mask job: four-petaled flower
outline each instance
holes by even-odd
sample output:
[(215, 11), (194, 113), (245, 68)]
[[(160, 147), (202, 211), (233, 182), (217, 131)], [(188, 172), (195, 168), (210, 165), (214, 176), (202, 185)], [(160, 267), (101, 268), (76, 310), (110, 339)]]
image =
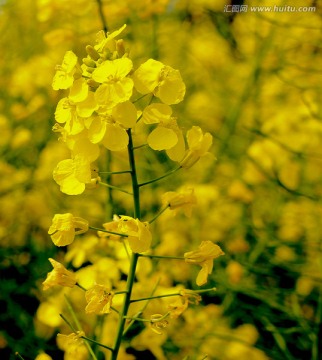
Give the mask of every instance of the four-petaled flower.
[(74, 73), (76, 72), (77, 56), (71, 51), (67, 51), (63, 59), (62, 65), (57, 65), (56, 68), (56, 73), (55, 73), (53, 81), (52, 86), (54, 90), (64, 89), (68, 89), (69, 88), (73, 85), (74, 79)]
[(153, 59), (149, 59), (138, 68), (133, 74), (134, 86), (139, 93), (144, 94), (152, 93), (164, 103), (169, 105), (178, 103), (182, 101), (184, 97), (186, 88), (179, 71), (174, 69), (173, 68)]
[(198, 305), (201, 300), (201, 296), (198, 294), (191, 291), (189, 292), (185, 290), (181, 290), (180, 293), (180, 297), (179, 297), (173, 302), (168, 305), (169, 312), (171, 318), (177, 318), (187, 309), (189, 304), (191, 304)]
[(60, 187), (61, 192), (70, 195), (77, 195), (83, 193), (86, 187), (86, 184), (91, 184), (91, 165), (89, 161), (85, 157), (81, 155), (77, 155), (72, 159), (66, 159), (59, 162), (53, 172), (53, 177), (56, 182)]
[(196, 196), (194, 194), (194, 189), (190, 188), (184, 191), (179, 193), (177, 192), (167, 192), (162, 195), (162, 201), (166, 206), (167, 204), (172, 211), (173, 209), (175, 214), (177, 213), (178, 209), (182, 209), (186, 216), (190, 217), (192, 212), (192, 206), (196, 204), (197, 202)]
[(186, 135), (189, 149), (187, 150), (185, 155), (183, 159), (182, 159), (180, 163), (181, 167), (187, 169), (194, 165), (199, 159), (207, 153), (212, 144), (212, 135), (208, 132), (204, 134), (199, 126), (194, 126), (188, 131)]
[(57, 246), (65, 246), (71, 244), (74, 240), (75, 235), (85, 233), (88, 229), (88, 221), (80, 217), (75, 217), (70, 213), (63, 214), (55, 214), (48, 232), (51, 236), (53, 243)]
[(133, 65), (131, 60), (127, 57), (113, 60), (106, 60), (95, 69), (92, 74), (92, 79), (100, 84), (95, 93), (95, 98), (98, 104), (106, 106), (108, 108), (112, 108), (119, 103), (129, 100), (132, 94), (133, 86), (133, 80), (127, 76), (132, 69)]
[(66, 287), (74, 287), (76, 283), (76, 275), (72, 272), (68, 270), (60, 263), (51, 258), (49, 258), (49, 260), (52, 265), (54, 269), (49, 273), (48, 272), (46, 280), (43, 283), (43, 290), (46, 290), (56, 285), (58, 285)]
[(105, 314), (110, 313), (110, 310), (114, 293), (105, 286), (96, 283), (93, 287), (86, 291), (85, 296), (87, 303), (85, 310), (86, 313)]
[(131, 250), (135, 253), (147, 252), (150, 248), (152, 237), (151, 233), (149, 229), (149, 224), (146, 222), (142, 222), (138, 219), (133, 218), (128, 216), (121, 216), (118, 224), (118, 231), (127, 235), (127, 239)]
[(225, 254), (224, 253), (219, 246), (210, 241), (202, 241), (197, 250), (190, 251), (185, 253), (184, 256), (186, 262), (192, 264), (198, 265), (202, 267), (197, 277), (196, 282), (198, 286), (204, 285), (207, 281), (208, 275), (211, 274), (213, 267), (213, 260), (218, 257)]
[(164, 331), (164, 329), (168, 326), (169, 322), (165, 319), (167, 315), (157, 314), (152, 314), (150, 320), (150, 326), (153, 332), (154, 332), (159, 335), (162, 335)]
[(85, 334), (83, 331), (78, 331), (67, 335), (58, 333), (57, 336), (58, 337), (65, 343), (67, 347), (70, 346), (78, 346), (83, 344), (84, 342), (82, 338), (83, 336), (84, 338)]

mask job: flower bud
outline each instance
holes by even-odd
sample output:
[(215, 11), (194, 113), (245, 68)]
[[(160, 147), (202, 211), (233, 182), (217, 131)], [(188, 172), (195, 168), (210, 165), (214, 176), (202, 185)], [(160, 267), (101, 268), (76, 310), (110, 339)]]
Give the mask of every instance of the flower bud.
[(100, 57), (99, 53), (95, 50), (93, 46), (89, 45), (86, 46), (86, 51), (89, 56), (94, 60), (97, 61)]
[(91, 58), (87, 57), (88, 58), (83, 58), (82, 60), (83, 62), (86, 66), (95, 68), (96, 66), (96, 65), (95, 61)]

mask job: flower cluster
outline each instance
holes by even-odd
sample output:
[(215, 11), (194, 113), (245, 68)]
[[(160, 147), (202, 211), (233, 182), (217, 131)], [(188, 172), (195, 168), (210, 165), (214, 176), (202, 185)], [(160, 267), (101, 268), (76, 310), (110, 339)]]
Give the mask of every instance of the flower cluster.
[[(133, 196), (134, 216), (114, 214), (112, 221), (105, 222), (101, 228), (90, 226), (88, 221), (69, 213), (55, 214), (48, 232), (55, 246), (68, 246), (65, 261), (71, 261), (75, 267), (81, 267), (77, 272), (69, 271), (59, 262), (49, 259), (54, 268), (43, 283), (44, 291), (56, 285), (72, 288), (76, 286), (85, 292), (84, 314), (107, 315), (113, 319), (112, 309), (118, 316), (117, 333), (113, 347), (98, 343), (112, 352), (112, 360), (116, 359), (121, 350), (121, 335), (128, 330), (134, 321), (143, 321), (154, 334), (164, 335), (169, 323), (167, 318), (176, 319), (186, 311), (189, 304), (196, 305), (201, 301), (200, 295), (193, 291), (182, 291), (165, 296), (177, 296), (176, 300), (168, 305), (168, 313), (163, 309), (141, 319), (142, 310), (135, 316), (129, 316), (131, 302), (143, 301), (145, 297), (132, 300), (131, 291), (138, 291), (143, 284), (135, 283), (149, 267), (142, 269), (144, 258), (164, 257), (153, 253), (157, 239), (153, 238), (150, 225), (168, 209), (175, 214), (181, 209), (188, 218), (192, 215), (192, 209), (198, 202), (192, 187), (179, 191), (167, 191), (161, 198), (164, 207), (148, 222), (141, 219), (140, 187), (160, 180), (182, 169), (188, 169), (207, 153), (212, 143), (212, 136), (196, 126), (187, 131), (186, 140), (171, 106), (180, 103), (185, 95), (186, 88), (179, 71), (154, 59), (148, 59), (135, 70), (123, 40), (117, 38), (125, 29), (125, 25), (113, 33), (98, 32), (95, 46), (87, 45), (87, 56), (80, 61), (72, 51), (66, 51), (62, 64), (57, 66), (52, 85), (54, 90), (65, 90), (69, 93), (59, 101), (56, 109), (54, 131), (60, 133), (60, 140), (65, 143), (71, 154), (70, 158), (59, 161), (52, 176), (64, 194), (77, 195), (100, 184)], [(156, 151), (165, 151), (169, 159), (178, 163), (176, 168), (160, 177), (143, 183), (138, 180), (134, 150), (145, 145)], [(127, 149), (130, 170), (109, 172), (113, 174), (127, 173), (131, 177), (132, 193), (122, 188), (101, 181), (101, 173), (96, 162), (105, 151), (122, 152)], [(219, 246), (210, 241), (203, 241), (198, 250), (187, 252), (182, 257), (168, 256), (168, 260), (178, 259), (183, 263), (197, 264), (202, 267), (196, 281), (197, 285), (204, 285), (213, 267), (213, 260), (223, 253)], [(62, 348), (78, 346), (83, 349), (85, 334), (80, 330), (67, 336), (59, 336)], [(85, 235), (76, 240), (74, 236), (86, 233), (89, 229), (96, 230), (96, 238)], [(121, 278), (121, 273), (127, 278), (125, 288)], [(74, 316), (71, 304), (67, 299), (68, 307)], [(87, 258), (92, 265), (83, 265)], [(123, 301), (119, 300), (119, 294), (124, 294)], [(127, 318), (131, 323), (125, 328)]]
[[(199, 127), (193, 127), (187, 134), (189, 150), (185, 151), (185, 140), (181, 129), (172, 113), (171, 105), (179, 103), (183, 100), (186, 88), (179, 71), (156, 60), (149, 59), (134, 70), (132, 61), (122, 39), (115, 40), (125, 29), (125, 25), (118, 30), (107, 35), (102, 31), (97, 34), (96, 45), (86, 47), (87, 55), (80, 64), (76, 55), (71, 51), (66, 52), (62, 64), (57, 67), (52, 86), (56, 90), (63, 89), (69, 91), (68, 95), (59, 101), (56, 109), (55, 116), (56, 123), (52, 130), (61, 134), (61, 140), (65, 142), (71, 153), (71, 158), (60, 161), (54, 171), (54, 179), (60, 187), (61, 191), (70, 195), (81, 194), (92, 182), (97, 183), (101, 180), (92, 171), (94, 162), (98, 159), (100, 152), (100, 145), (111, 151), (121, 151), (127, 148), (129, 142), (128, 129), (134, 129), (140, 118), (146, 126), (147, 138), (147, 143), (152, 149), (160, 151), (164, 149), (171, 160), (180, 162), (185, 169), (191, 166), (208, 151), (213, 137), (208, 133), (204, 135)], [(134, 97), (142, 96), (151, 95), (154, 102), (147, 105), (142, 109), (136, 108)]]

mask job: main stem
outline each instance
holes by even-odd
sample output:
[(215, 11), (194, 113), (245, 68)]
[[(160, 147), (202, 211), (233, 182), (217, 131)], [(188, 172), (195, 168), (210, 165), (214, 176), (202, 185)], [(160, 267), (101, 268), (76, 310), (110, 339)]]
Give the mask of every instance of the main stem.
[[(121, 343), (126, 321), (126, 318), (130, 304), (132, 290), (134, 282), (135, 275), (137, 263), (139, 257), (137, 253), (132, 253), (130, 263), (130, 267), (126, 287), (126, 291), (122, 309), (119, 315), (120, 316), (119, 321), (115, 342), (112, 353), (111, 360), (117, 360), (119, 350)], [(133, 193), (134, 211), (134, 218), (140, 219), (140, 198), (139, 189), (136, 170), (131, 129), (127, 131), (129, 137), (128, 152)]]

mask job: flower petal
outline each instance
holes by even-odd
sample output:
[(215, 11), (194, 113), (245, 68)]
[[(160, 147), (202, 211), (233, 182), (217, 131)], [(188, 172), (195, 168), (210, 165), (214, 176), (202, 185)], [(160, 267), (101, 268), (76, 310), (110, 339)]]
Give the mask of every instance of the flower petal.
[(155, 150), (164, 150), (173, 148), (177, 143), (178, 141), (178, 137), (176, 133), (171, 129), (166, 128), (162, 126), (159, 126), (151, 132), (147, 139), (147, 141), (150, 147)]

